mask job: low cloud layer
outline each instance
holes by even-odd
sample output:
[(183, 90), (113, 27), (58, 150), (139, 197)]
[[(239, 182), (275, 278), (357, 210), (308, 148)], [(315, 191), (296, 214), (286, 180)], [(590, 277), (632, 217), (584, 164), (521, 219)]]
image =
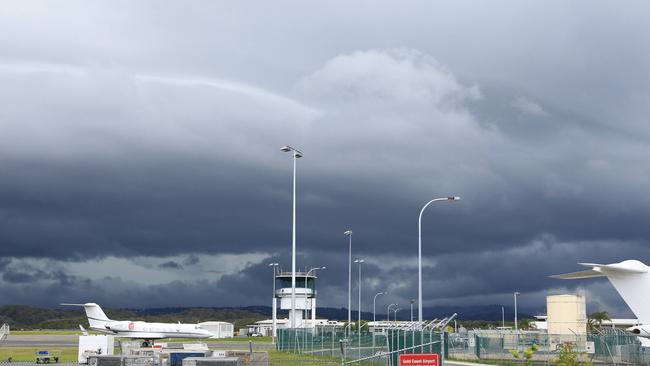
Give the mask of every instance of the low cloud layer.
[[(108, 4), (67, 4), (54, 12), (42, 12), (44, 4), (36, 3), (8, 8), (0, 29), (0, 111), (0, 302), (52, 306), (61, 301), (92, 301), (124, 307), (253, 305), (268, 303), (272, 260), (288, 268), (291, 242), (291, 157), (278, 148), (289, 143), (306, 152), (298, 162), (298, 266), (328, 266), (318, 280), (322, 306), (341, 306), (346, 303), (347, 243), (343, 231), (352, 228), (354, 257), (364, 257), (364, 294), (388, 289), (391, 302), (404, 302), (416, 295), (417, 216), (422, 204), (435, 196), (460, 195), (463, 200), (432, 205), (423, 216), (426, 305), (509, 303), (512, 291), (522, 291), (522, 305), (540, 310), (545, 294), (577, 291), (586, 293), (591, 307), (625, 315), (629, 312), (612, 288), (604, 281), (559, 282), (546, 276), (575, 269), (578, 261), (611, 262), (632, 258), (650, 262), (646, 216), (650, 215), (648, 137), (646, 105), (647, 24), (621, 8), (612, 13), (608, 6), (535, 5), (516, 14), (480, 3), (469, 9), (449, 2), (435, 12), (425, 3), (415, 4), (409, 17), (380, 2), (371, 16), (362, 5), (351, 6), (349, 19), (327, 5), (317, 14), (298, 5), (276, 4), (280, 19), (238, 3), (227, 6), (200, 2), (196, 9), (148, 8), (133, 3), (121, 11)], [(598, 20), (605, 14), (621, 27), (606, 27), (634, 44), (610, 42)], [(566, 27), (538, 27), (534, 20), (543, 15)], [(273, 19), (295, 22), (291, 29)]]

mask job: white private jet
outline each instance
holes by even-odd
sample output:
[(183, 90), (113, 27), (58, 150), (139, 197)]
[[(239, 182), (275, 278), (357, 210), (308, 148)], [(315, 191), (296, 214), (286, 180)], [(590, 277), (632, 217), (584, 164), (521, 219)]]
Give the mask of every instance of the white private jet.
[(579, 265), (592, 268), (588, 270), (551, 276), (551, 278), (562, 279), (579, 279), (599, 277), (607, 277), (608, 279), (639, 320), (639, 324), (626, 329), (631, 333), (644, 338), (650, 338), (650, 304), (647, 300), (647, 297), (650, 292), (650, 267), (639, 261), (635, 260), (627, 260), (619, 263), (609, 264), (579, 263)]
[(167, 338), (208, 338), (213, 336), (214, 334), (196, 324), (168, 323), (154, 323), (139, 321), (132, 321), (126, 320), (122, 321), (112, 320), (107, 317), (99, 305), (92, 303), (86, 303), (84, 304), (60, 304), (66, 306), (79, 306), (84, 308), (86, 313), (91, 330), (93, 330), (121, 337), (149, 340)]

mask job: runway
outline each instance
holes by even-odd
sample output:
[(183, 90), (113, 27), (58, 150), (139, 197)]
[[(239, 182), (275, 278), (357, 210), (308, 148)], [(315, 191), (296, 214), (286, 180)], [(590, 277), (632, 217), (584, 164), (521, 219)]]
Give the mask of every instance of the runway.
[[(72, 334), (59, 335), (55, 334), (49, 335), (14, 335), (10, 334), (5, 342), (0, 345), (0, 347), (76, 347), (78, 344), (78, 335)], [(249, 343), (246, 341), (236, 342), (238, 341), (220, 342), (216, 340), (204, 339), (205, 340), (198, 339), (192, 342), (201, 343), (207, 343), (209, 348), (213, 349), (234, 350), (249, 350)], [(252, 342), (253, 351), (263, 351), (276, 348), (272, 343)]]
[(78, 345), (78, 335), (71, 334), (61, 335), (14, 335), (10, 334), (5, 342), (0, 347), (70, 347)]

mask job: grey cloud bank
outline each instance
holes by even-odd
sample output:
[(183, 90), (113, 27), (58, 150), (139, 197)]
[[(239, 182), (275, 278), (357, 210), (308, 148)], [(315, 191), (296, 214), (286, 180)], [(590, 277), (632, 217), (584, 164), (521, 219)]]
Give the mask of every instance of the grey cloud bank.
[[(573, 270), (577, 261), (613, 261), (634, 258), (650, 262), (647, 217), (650, 212), (647, 110), (649, 27), (641, 18), (647, 4), (521, 2), (466, 2), (359, 5), (330, 3), (317, 9), (286, 1), (269, 4), (195, 2), (195, 6), (64, 2), (53, 12), (43, 2), (12, 3), (0, 17), (0, 196), (0, 297), (3, 303), (28, 303), (52, 306), (58, 302), (91, 300), (113, 306), (208, 306), (266, 304), (271, 261), (289, 264), (291, 206), (290, 161), (278, 148), (288, 142), (306, 151), (298, 166), (298, 231), (299, 267), (328, 265), (320, 280), (324, 306), (343, 306), (346, 282), (346, 227), (355, 230), (354, 254), (367, 258), (367, 295), (388, 288), (396, 302), (414, 297), (417, 214), (421, 205), (433, 196), (461, 195), (461, 203), (431, 207), (424, 216), (425, 304), (509, 303), (512, 290), (521, 291), (524, 306), (538, 307), (547, 293), (578, 290), (588, 293), (592, 306), (625, 315), (628, 310), (611, 287), (601, 281), (570, 283), (547, 280), (546, 275)], [(43, 301), (42, 292), (51, 294), (53, 301)]]

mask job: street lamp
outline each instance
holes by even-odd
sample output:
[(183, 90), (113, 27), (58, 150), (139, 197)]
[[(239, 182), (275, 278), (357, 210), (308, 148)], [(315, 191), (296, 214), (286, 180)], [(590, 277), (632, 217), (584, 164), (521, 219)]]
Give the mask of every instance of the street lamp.
[(396, 315), (399, 310), (401, 310), (401, 308), (395, 308), (394, 310), (393, 308), (394, 314), (394, 320), (397, 325), (397, 322)]
[(365, 262), (364, 261), (363, 259), (357, 259), (353, 262), (358, 264), (359, 271), (358, 284), (358, 325), (359, 343), (358, 347), (359, 351), (359, 358), (362, 358), (360, 357), (361, 347), (361, 314), (361, 264)]
[(348, 260), (348, 323), (352, 323), (352, 230), (345, 231), (343, 234), (347, 235), (349, 239)]
[(275, 343), (276, 331), (276, 317), (277, 319), (276, 311), (277, 313), (276, 306), (276, 286), (275, 282), (276, 282), (275, 278), (276, 274), (276, 269), (279, 264), (277, 263), (269, 263), (269, 266), (272, 266), (273, 272), (273, 286), (272, 309), (272, 343)]
[[(328, 267), (325, 266), (321, 267), (315, 267), (306, 272), (305, 277), (305, 284), (304, 291), (305, 299), (304, 303), (305, 319), (305, 323), (306, 325), (307, 313), (307, 288), (308, 278), (309, 274), (313, 271), (326, 269)], [(315, 328), (315, 323), (314, 326)]]
[(390, 311), (392, 306), (398, 306), (398, 304), (390, 304), (389, 306), (388, 304), (387, 311), (387, 321), (390, 322)]
[(388, 294), (388, 292), (380, 292), (375, 295), (374, 294), (373, 303), (373, 322), (376, 322), (376, 300), (377, 296), (382, 295)]
[(517, 314), (517, 296), (520, 295), (520, 292), (514, 292), (514, 315), (515, 331), (518, 331)]
[(360, 328), (361, 322), (361, 264), (365, 262), (363, 259), (357, 259), (353, 261), (355, 262), (353, 263), (358, 263), (359, 268), (358, 287), (358, 316), (359, 326)]
[(439, 201), (453, 201), (460, 200), (460, 197), (454, 196), (442, 198), (436, 198), (431, 200), (424, 205), (421, 210), (419, 215), (418, 230), (418, 320), (421, 325), (423, 318), (423, 311), (422, 288), (422, 261), (421, 248), (422, 244), (421, 235), (421, 228), (422, 216), (424, 211), (431, 203)]
[(375, 330), (377, 326), (376, 321), (376, 300), (377, 296), (386, 294), (389, 292), (380, 292), (376, 294), (375, 294), (373, 298), (373, 323), (375, 328), (373, 328), (372, 336), (373, 346), (373, 352), (374, 354), (375, 342)]
[(293, 204), (292, 227), (292, 282), (291, 305), (291, 311), (290, 315), (291, 323), (291, 328), (295, 328), (295, 309), (296, 293), (295, 295), (296, 287), (296, 163), (297, 159), (303, 157), (303, 153), (293, 147), (286, 145), (281, 148), (281, 151), (286, 152), (292, 152), (293, 158)]
[(416, 300), (412, 299), (410, 301), (410, 321), (413, 322), (413, 305), (415, 301)]

